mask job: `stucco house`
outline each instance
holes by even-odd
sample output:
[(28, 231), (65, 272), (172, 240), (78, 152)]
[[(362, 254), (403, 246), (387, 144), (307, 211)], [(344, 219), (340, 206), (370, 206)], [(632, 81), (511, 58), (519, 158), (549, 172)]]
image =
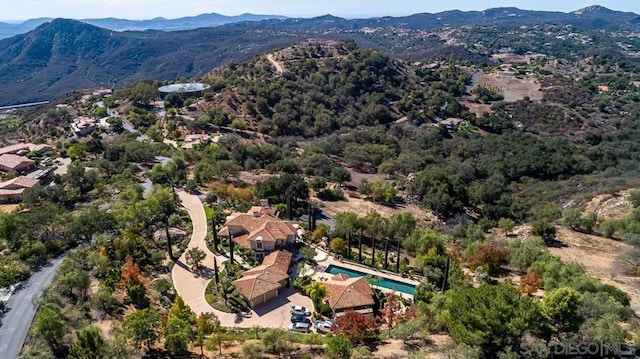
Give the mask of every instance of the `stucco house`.
[(298, 231), (299, 225), (291, 221), (284, 221), (278, 218), (274, 209), (263, 201), (262, 206), (254, 206), (246, 213), (235, 213), (228, 217), (226, 223), (219, 231), (219, 236), (226, 238), (231, 234), (235, 243), (239, 245), (252, 250), (256, 258), (261, 258), (275, 250), (283, 248), (294, 243), (298, 237)]
[(286, 288), (289, 284), (289, 276), (288, 272), (292, 257), (291, 251), (283, 250), (279, 250), (265, 256), (262, 264), (250, 270), (243, 272), (242, 278), (235, 280), (233, 283), (239, 293), (245, 297), (251, 307), (264, 303), (278, 296), (281, 289)]
[(9, 154), (16, 154), (17, 152), (24, 151), (29, 151), (30, 149), (30, 144), (26, 143), (18, 143), (20, 144), (16, 144), (0, 148), (0, 155)]
[(12, 203), (21, 202), (26, 191), (38, 185), (40, 181), (37, 179), (32, 178), (23, 176), (20, 176), (4, 182), (0, 183), (0, 202), (5, 203)]
[(28, 171), (35, 169), (36, 166), (34, 161), (26, 157), (13, 154), (4, 154), (0, 156), (0, 170), (7, 172), (16, 171), (20, 173)]
[(337, 274), (327, 281), (322, 283), (325, 287), (327, 291), (325, 300), (331, 308), (335, 317), (343, 316), (346, 311), (353, 310), (362, 314), (373, 316), (374, 296), (372, 289), (364, 277), (351, 278), (347, 275), (343, 274)]

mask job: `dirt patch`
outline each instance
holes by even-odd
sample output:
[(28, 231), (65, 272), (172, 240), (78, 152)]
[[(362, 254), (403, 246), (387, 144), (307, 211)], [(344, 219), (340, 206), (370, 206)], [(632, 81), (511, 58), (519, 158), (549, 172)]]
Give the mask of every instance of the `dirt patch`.
[(425, 210), (415, 205), (398, 205), (391, 207), (363, 199), (353, 198), (348, 198), (342, 201), (328, 202), (330, 201), (322, 201), (316, 197), (312, 197), (312, 200), (324, 204), (323, 211), (332, 216), (341, 212), (353, 212), (363, 216), (375, 211), (384, 217), (389, 217), (394, 214), (399, 213), (410, 212), (416, 219), (419, 225), (431, 227), (437, 226), (441, 224), (438, 218), (431, 212)]
[(381, 174), (373, 173), (363, 173), (352, 170), (354, 169), (347, 168), (351, 175), (352, 179), (349, 184), (357, 187), (364, 179), (371, 183), (375, 182), (384, 181), (387, 179), (385, 175)]
[(274, 176), (274, 175), (266, 172), (260, 173), (256, 173), (248, 171), (242, 171), (238, 173), (237, 178), (241, 181), (246, 183), (249, 185), (254, 186), (257, 182), (266, 180)]
[[(602, 283), (613, 285), (628, 294), (631, 299), (630, 307), (640, 316), (640, 278), (614, 274), (614, 263), (617, 255), (633, 248), (625, 243), (605, 238), (573, 231), (568, 228), (558, 226), (556, 238), (563, 243), (564, 247), (548, 247), (550, 254), (559, 257), (564, 263), (577, 263), (583, 266), (587, 274), (599, 278)], [(531, 225), (524, 225), (515, 228), (510, 234), (521, 238), (531, 237)], [(504, 238), (503, 234), (499, 236), (500, 238)]]
[(520, 55), (512, 53), (500, 53), (498, 54), (494, 54), (490, 57), (494, 60), (499, 61), (506, 63), (519, 64), (526, 64), (530, 63), (531, 57), (531, 56)]
[(617, 255), (625, 251), (632, 249), (632, 247), (624, 243), (596, 236), (579, 233), (563, 227), (559, 227), (557, 234), (557, 239), (563, 242), (567, 246), (560, 248), (549, 248), (550, 253), (561, 258), (564, 262), (568, 263), (573, 262), (581, 264), (589, 275), (595, 276), (601, 279), (603, 283), (613, 285), (625, 292), (628, 293), (631, 299), (631, 307), (636, 313), (640, 313), (640, 278), (616, 275), (613, 274), (613, 266)]
[(376, 350), (372, 353), (375, 358), (385, 358), (390, 359), (401, 358), (405, 358), (409, 355), (406, 347), (403, 341), (399, 340), (387, 340), (377, 346)]
[(591, 235), (576, 232), (564, 227), (558, 227), (557, 235), (557, 239), (566, 245), (566, 247), (556, 248), (552, 247), (548, 249), (552, 254), (558, 256), (565, 262), (576, 262), (582, 264), (588, 273), (600, 277), (610, 277), (612, 272), (614, 260), (616, 255), (632, 248), (632, 247), (622, 242)]
[(101, 321), (98, 321), (91, 324), (93, 325), (99, 329), (101, 333), (103, 338), (110, 339), (114, 338), (113, 337), (113, 321), (111, 320), (105, 320)]
[(0, 213), (8, 213), (16, 211), (19, 207), (19, 205), (17, 204), (3, 204), (5, 205), (0, 205)]
[(463, 101), (460, 103), (469, 108), (469, 110), (473, 113), (478, 117), (484, 117), (485, 112), (486, 113), (491, 113), (491, 105), (485, 104), (474, 103), (467, 101)]
[(630, 189), (619, 192), (616, 196), (605, 194), (595, 196), (593, 199), (586, 204), (584, 212), (586, 214), (595, 212), (599, 218), (608, 219), (620, 219), (626, 217), (633, 209), (632, 203), (629, 201), (629, 197), (636, 189)]
[(526, 77), (519, 78), (512, 74), (496, 73), (493, 73), (482, 76), (487, 78), (492, 83), (501, 90), (501, 92), (504, 96), (504, 101), (509, 102), (513, 102), (524, 99), (525, 97), (529, 97), (533, 101), (540, 101), (543, 97), (543, 92), (540, 90), (541, 86), (535, 79)]

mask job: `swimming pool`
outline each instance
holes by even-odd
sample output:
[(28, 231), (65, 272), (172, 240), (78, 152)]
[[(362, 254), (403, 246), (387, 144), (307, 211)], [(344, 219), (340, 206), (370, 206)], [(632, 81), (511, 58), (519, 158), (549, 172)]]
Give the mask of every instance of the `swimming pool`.
[[(393, 290), (407, 294), (414, 295), (416, 290), (415, 286), (410, 284), (405, 283), (390, 279), (375, 276), (375, 281), (371, 284), (381, 287)], [(345, 274), (352, 278), (355, 277), (367, 277), (366, 273), (361, 272), (334, 265), (329, 265), (326, 270), (327, 273), (334, 274)]]

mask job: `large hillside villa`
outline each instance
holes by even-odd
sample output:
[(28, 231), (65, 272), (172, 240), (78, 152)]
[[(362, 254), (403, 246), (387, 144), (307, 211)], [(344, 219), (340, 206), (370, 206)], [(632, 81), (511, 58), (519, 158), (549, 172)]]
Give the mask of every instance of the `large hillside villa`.
[(264, 257), (263, 264), (242, 273), (242, 278), (235, 280), (233, 283), (239, 293), (243, 295), (249, 303), (250, 307), (264, 303), (278, 296), (280, 290), (286, 287), (289, 283), (289, 276), (288, 272), (292, 257), (291, 251), (283, 250), (275, 251)]
[(343, 315), (346, 311), (353, 310), (362, 314), (373, 316), (374, 296), (373, 292), (369, 284), (364, 277), (351, 278), (345, 274), (337, 274), (325, 282), (321, 283), (325, 286), (327, 292), (325, 300), (331, 308), (335, 318)]
[(246, 213), (234, 213), (228, 217), (226, 223), (219, 231), (219, 236), (227, 239), (230, 233), (234, 242), (241, 246), (252, 250), (256, 258), (262, 258), (275, 250), (287, 247), (289, 245), (294, 244), (298, 236), (299, 225), (291, 221), (284, 221), (278, 218), (274, 209), (270, 207), (266, 201), (262, 201), (262, 205), (253, 207)]

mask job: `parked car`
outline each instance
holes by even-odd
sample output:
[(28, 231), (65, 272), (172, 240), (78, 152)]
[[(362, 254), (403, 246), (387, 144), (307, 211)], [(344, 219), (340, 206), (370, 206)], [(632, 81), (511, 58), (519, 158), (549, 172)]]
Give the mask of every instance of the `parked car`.
[(322, 333), (329, 333), (334, 325), (334, 323), (330, 321), (325, 321), (319, 320), (314, 323), (317, 332)]
[(310, 310), (305, 307), (301, 306), (292, 306), (290, 312), (291, 314), (307, 316), (310, 316), (311, 314)]
[(311, 324), (311, 321), (307, 318), (304, 316), (295, 314), (291, 316), (291, 322), (294, 323), (299, 323), (299, 322)]
[(291, 323), (289, 326), (289, 330), (294, 331), (300, 332), (307, 333), (310, 331), (311, 325), (310, 323), (305, 323), (299, 322), (297, 323)]

